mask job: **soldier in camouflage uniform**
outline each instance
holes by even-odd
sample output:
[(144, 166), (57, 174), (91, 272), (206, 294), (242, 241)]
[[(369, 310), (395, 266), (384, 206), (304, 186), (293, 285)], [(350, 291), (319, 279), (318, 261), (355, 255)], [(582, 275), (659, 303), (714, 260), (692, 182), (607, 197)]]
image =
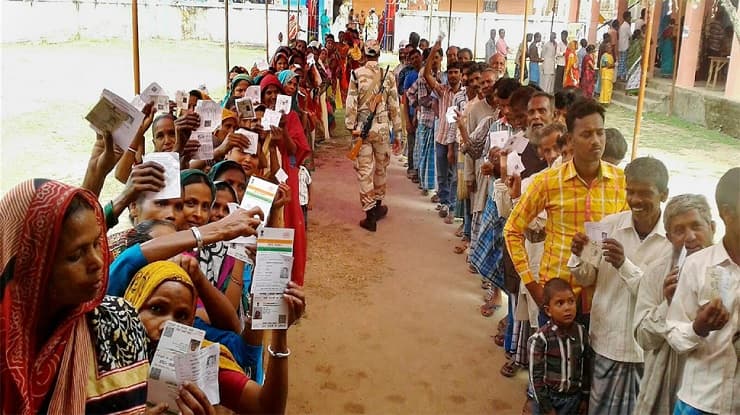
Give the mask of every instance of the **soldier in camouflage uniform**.
[[(370, 231), (376, 231), (376, 221), (386, 216), (389, 208), (381, 205), (386, 191), (386, 169), (390, 161), (389, 139), (391, 126), (397, 135), (401, 129), (401, 121), (398, 94), (393, 73), (389, 73), (384, 80), (384, 89), (375, 112), (375, 116), (368, 136), (363, 142), (358, 156), (354, 162), (354, 166), (360, 186), (360, 199), (363, 210), (366, 214), (366, 218), (360, 222), (360, 226)], [(352, 131), (353, 140), (361, 140), (360, 134), (367, 118), (372, 114), (371, 102), (379, 90), (384, 71), (378, 64), (380, 53), (380, 47), (377, 40), (369, 40), (365, 46), (366, 64), (352, 73), (346, 104), (345, 123), (348, 130)]]

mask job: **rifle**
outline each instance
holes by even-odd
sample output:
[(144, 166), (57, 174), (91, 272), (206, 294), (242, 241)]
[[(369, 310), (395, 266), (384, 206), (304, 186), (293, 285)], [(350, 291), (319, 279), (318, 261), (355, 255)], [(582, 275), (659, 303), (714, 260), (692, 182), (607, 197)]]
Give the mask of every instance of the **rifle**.
[(377, 108), (381, 101), (384, 90), (384, 81), (387, 75), (389, 69), (388, 65), (381, 79), (381, 84), (378, 92), (372, 97), (369, 105), (372, 111), (363, 125), (360, 135), (360, 139), (356, 141), (351, 151), (347, 156), (350, 160), (354, 161), (358, 156), (364, 141), (367, 138), (372, 127)]

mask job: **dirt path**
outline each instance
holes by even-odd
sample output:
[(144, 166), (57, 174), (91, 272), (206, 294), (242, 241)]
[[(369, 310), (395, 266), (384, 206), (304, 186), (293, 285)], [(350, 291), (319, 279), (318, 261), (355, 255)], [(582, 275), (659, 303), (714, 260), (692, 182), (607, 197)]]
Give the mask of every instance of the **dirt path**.
[(309, 213), (309, 262), (306, 280), (307, 316), (291, 333), (289, 342), (293, 351), (288, 413), (337, 414), (449, 414), (519, 413), (525, 396), (526, 372), (521, 371), (515, 379), (507, 379), (498, 374), (504, 360), (503, 350), (494, 345), (491, 338), (502, 311), (487, 319), (480, 316), (478, 309), (484, 291), (480, 289), (480, 280), (465, 270), (463, 257), (451, 253), (456, 225), (446, 225), (437, 216), (433, 206), (405, 176), (405, 170), (395, 157), (389, 169), (388, 217), (378, 224), (378, 233), (371, 234), (356, 226), (361, 217), (355, 175), (345, 155), (349, 146), (347, 138), (340, 138), (319, 148), (314, 182), (316, 198), (314, 210)]

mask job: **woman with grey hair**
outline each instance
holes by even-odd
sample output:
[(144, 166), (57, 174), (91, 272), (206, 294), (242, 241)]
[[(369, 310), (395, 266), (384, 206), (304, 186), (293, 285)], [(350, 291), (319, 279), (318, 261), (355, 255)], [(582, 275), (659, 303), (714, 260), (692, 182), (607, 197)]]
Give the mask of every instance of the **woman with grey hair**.
[(673, 246), (673, 255), (662, 259), (646, 272), (639, 287), (633, 323), (635, 339), (644, 351), (644, 375), (641, 381), (635, 413), (672, 413), (676, 402), (676, 395), (683, 370), (684, 358), (671, 348), (667, 341), (666, 313), (676, 289), (679, 271), (686, 257), (712, 244), (715, 228), (708, 203), (703, 195), (683, 194), (673, 197), (667, 204), (663, 213), (663, 218), (666, 236)]

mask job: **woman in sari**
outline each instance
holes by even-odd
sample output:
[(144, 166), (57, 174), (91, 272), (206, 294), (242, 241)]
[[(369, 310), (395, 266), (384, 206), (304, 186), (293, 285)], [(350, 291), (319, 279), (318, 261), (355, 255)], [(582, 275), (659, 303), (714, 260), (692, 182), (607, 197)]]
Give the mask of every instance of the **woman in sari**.
[[(190, 326), (194, 323), (198, 293), (190, 276), (183, 268), (171, 261), (158, 261), (146, 266), (136, 273), (126, 291), (124, 297), (136, 310), (150, 342), (150, 353), (155, 351), (166, 321), (173, 321)], [(288, 357), (291, 353), (287, 346), (287, 330), (273, 330), (268, 350), (270, 356), (263, 387), (245, 374), (226, 347), (220, 346), (218, 378), (221, 405), (237, 413), (284, 413), (288, 389)], [(298, 320), (303, 313), (305, 302), (303, 293), (299, 286), (291, 281), (283, 296), (289, 308), (288, 327)], [(202, 347), (206, 347), (212, 343), (204, 341)]]
[(274, 69), (275, 73), (288, 69), (289, 61), (288, 56), (281, 52), (277, 52), (273, 58), (270, 66)]
[(133, 309), (119, 298), (105, 297), (108, 275), (109, 257), (103, 212), (96, 198), (91, 192), (46, 179), (35, 179), (21, 183), (9, 191), (0, 201), (0, 209), (3, 213), (1, 254), (2, 258), (2, 308), (0, 312), (0, 356), (1, 412), (6, 414), (61, 413), (65, 414), (96, 413), (139, 413), (144, 411), (148, 365), (146, 357), (146, 334)]
[(635, 30), (631, 40), (627, 54), (627, 62), (628, 74), (626, 88), (626, 94), (635, 95), (639, 89), (642, 73), (642, 55), (644, 47), (644, 40), (640, 30)]
[(595, 50), (594, 45), (587, 45), (587, 53), (583, 60), (582, 77), (580, 81), (580, 87), (583, 92), (584, 97), (589, 98), (593, 97), (596, 78), (596, 71), (594, 54)]
[(564, 88), (573, 87), (578, 87), (580, 78), (580, 69), (578, 65), (577, 49), (578, 45), (577, 41), (573, 40), (568, 43), (568, 45), (565, 54), (566, 65), (564, 75), (563, 86)]
[[(298, 194), (298, 168), (311, 153), (304, 132), (300, 119), (294, 110), (282, 116), (279, 127), (272, 127), (266, 146), (273, 141), (277, 142), (276, 146), (280, 151), (282, 168), (288, 175), (287, 183), (291, 189), (291, 199), (284, 209), (284, 226), (295, 230), (294, 243), (294, 258), (292, 279), (302, 286), (305, 269), (306, 257), (306, 241), (305, 226), (303, 222), (303, 215), (300, 205)], [(282, 85), (276, 76), (268, 74), (260, 81), (261, 93), (261, 101), (267, 108), (274, 109), (277, 95), (283, 93)]]
[(600, 75), (599, 79), (600, 85), (599, 103), (603, 105), (608, 106), (611, 102), (615, 72), (615, 61), (608, 44), (606, 49), (603, 53), (600, 59), (599, 66)]
[(664, 19), (668, 19), (666, 23), (666, 27), (662, 30), (659, 41), (658, 47), (658, 51), (660, 55), (660, 76), (666, 78), (672, 78), (674, 70), (675, 46), (674, 34), (675, 28), (675, 22), (669, 16), (665, 16)]

